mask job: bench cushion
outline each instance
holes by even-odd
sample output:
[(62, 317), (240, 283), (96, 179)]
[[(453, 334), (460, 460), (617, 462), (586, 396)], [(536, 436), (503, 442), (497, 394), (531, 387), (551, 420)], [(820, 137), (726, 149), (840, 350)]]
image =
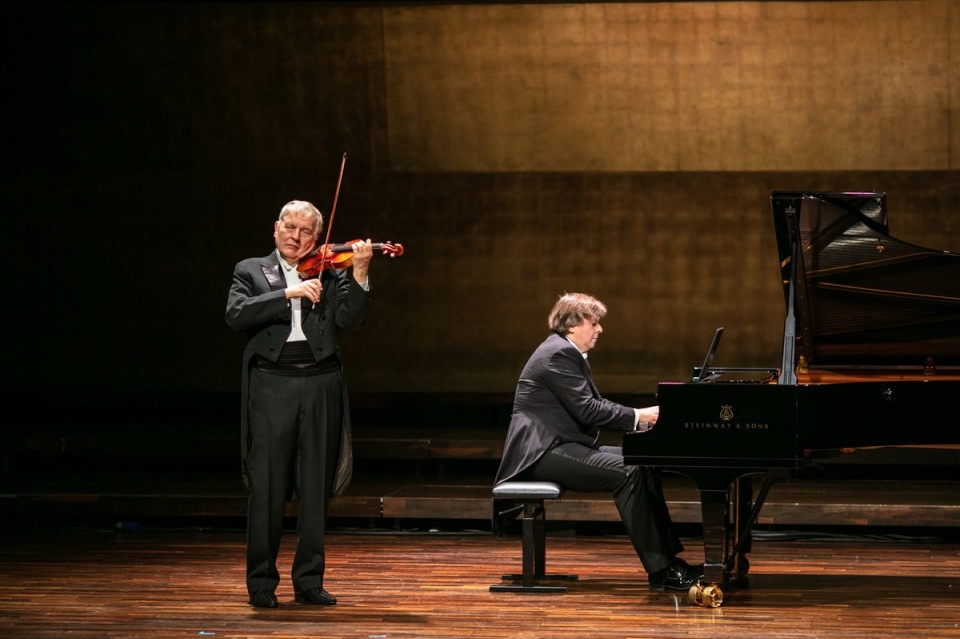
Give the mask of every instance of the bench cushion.
[(558, 484), (553, 482), (531, 481), (507, 481), (496, 485), (493, 489), (493, 498), (498, 499), (559, 499), (565, 490)]

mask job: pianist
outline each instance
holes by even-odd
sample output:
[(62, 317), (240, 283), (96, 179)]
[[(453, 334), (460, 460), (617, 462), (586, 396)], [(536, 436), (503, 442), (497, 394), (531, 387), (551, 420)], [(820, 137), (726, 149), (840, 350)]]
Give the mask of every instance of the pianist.
[(517, 384), (511, 420), (496, 481), (552, 481), (576, 492), (611, 493), (632, 543), (646, 572), (651, 588), (687, 590), (703, 577), (703, 565), (692, 566), (676, 556), (684, 549), (674, 530), (663, 495), (659, 474), (654, 468), (624, 465), (621, 447), (596, 445), (601, 428), (623, 431), (647, 430), (656, 424), (659, 407), (631, 408), (602, 398), (594, 384), (587, 356), (602, 331), (600, 320), (606, 315), (606, 306), (587, 294), (569, 293), (560, 297), (548, 317), (549, 334), (525, 364)]

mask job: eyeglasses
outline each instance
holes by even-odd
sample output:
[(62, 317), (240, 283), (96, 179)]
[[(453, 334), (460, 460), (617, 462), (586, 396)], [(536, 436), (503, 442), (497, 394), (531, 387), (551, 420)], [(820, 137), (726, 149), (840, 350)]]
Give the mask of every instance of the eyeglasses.
[(312, 238), (315, 234), (313, 229), (305, 227), (299, 228), (295, 225), (290, 223), (283, 223), (280, 228), (288, 235), (297, 235), (306, 239)]

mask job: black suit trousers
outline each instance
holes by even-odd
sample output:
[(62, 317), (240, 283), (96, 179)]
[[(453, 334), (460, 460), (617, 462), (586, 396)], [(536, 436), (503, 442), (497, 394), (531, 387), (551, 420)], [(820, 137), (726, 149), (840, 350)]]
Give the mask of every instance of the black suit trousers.
[(553, 481), (572, 491), (592, 493), (603, 492), (612, 493), (626, 531), (645, 570), (650, 573), (666, 568), (683, 547), (673, 528), (672, 522), (663, 494), (660, 474), (653, 468), (624, 465), (621, 447), (607, 446), (595, 448), (576, 443), (564, 443), (552, 447), (534, 464), (521, 475), (520, 479), (532, 481)]
[(291, 574), (294, 589), (305, 590), (322, 586), (325, 566), (324, 543), (327, 512), (339, 452), (343, 413), (341, 375), (339, 371), (303, 377), (277, 375), (254, 369), (250, 373), (248, 402), (250, 442), (246, 460), (249, 487), (247, 529), (247, 588), (250, 593), (263, 589), (274, 591), (279, 583), (277, 560), (283, 532), (286, 502), (296, 494), (299, 501), (297, 519), (297, 543)]

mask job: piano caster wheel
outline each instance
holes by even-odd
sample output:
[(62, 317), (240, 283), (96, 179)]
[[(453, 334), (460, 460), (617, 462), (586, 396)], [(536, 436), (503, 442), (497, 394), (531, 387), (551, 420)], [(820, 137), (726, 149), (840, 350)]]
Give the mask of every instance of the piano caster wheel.
[(720, 607), (723, 602), (723, 593), (719, 586), (715, 584), (705, 584), (699, 582), (689, 588), (688, 598), (691, 603), (705, 607), (714, 608)]

